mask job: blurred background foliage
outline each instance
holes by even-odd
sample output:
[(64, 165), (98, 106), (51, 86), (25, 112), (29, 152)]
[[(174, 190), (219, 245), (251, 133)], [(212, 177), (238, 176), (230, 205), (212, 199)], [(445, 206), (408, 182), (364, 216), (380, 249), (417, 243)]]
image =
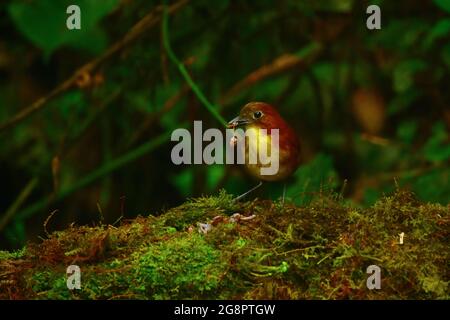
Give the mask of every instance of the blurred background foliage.
[[(232, 119), (248, 101), (264, 101), (275, 105), (301, 137), (304, 163), (288, 183), (287, 195), (297, 204), (307, 204), (314, 195), (326, 189), (334, 190), (356, 205), (367, 206), (397, 185), (411, 189), (424, 201), (448, 204), (450, 193), (449, 177), (450, 75), (450, 0), (421, 0), (381, 1), (332, 0), (230, 1), (185, 0), (169, 16), (170, 41), (173, 49), (199, 87), (225, 119)], [(238, 166), (206, 165), (176, 166), (170, 162), (170, 131), (180, 127), (191, 128), (194, 120), (202, 120), (204, 127), (222, 127), (199, 101), (164, 50), (161, 28), (161, 2), (144, 0), (10, 0), (0, 2), (0, 185), (0, 240), (2, 248), (16, 248), (48, 231), (65, 228), (72, 222), (79, 224), (106, 222), (111, 223), (140, 214), (157, 214), (192, 197), (217, 193), (220, 187), (235, 195), (245, 191), (255, 184)], [(77, 3), (81, 9), (82, 30), (70, 31), (66, 29), (66, 7)], [(382, 30), (366, 29), (366, 7), (371, 4), (381, 5)], [(275, 199), (282, 193), (282, 184), (269, 184), (255, 195)], [(20, 112), (37, 104), (36, 110), (8, 126), (2, 126)], [(154, 23), (146, 23), (138, 36), (129, 41), (126, 36), (135, 34), (150, 13)], [(92, 62), (93, 68), (80, 68)]]

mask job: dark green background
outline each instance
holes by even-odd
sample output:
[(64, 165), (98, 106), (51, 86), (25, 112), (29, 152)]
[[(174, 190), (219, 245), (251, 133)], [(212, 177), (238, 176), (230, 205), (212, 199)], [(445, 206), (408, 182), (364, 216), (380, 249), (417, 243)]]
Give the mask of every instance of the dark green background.
[[(248, 101), (264, 101), (273, 104), (295, 129), (301, 139), (304, 163), (288, 184), (288, 197), (297, 204), (305, 204), (317, 193), (326, 190), (342, 192), (348, 202), (364, 206), (374, 203), (381, 194), (392, 191), (397, 186), (412, 189), (421, 200), (447, 204), (450, 196), (449, 177), (450, 149), (448, 131), (450, 123), (450, 0), (374, 1), (332, 0), (310, 1), (222, 1), (192, 1), (169, 17), (170, 43), (198, 86), (225, 119), (230, 120)], [(75, 87), (48, 101), (42, 109), (15, 125), (0, 132), (0, 216), (5, 222), (0, 231), (1, 248), (16, 248), (44, 233), (44, 222), (51, 212), (58, 209), (46, 226), (48, 231), (63, 229), (73, 222), (78, 224), (113, 223), (121, 216), (157, 214), (192, 197), (216, 193), (221, 187), (234, 194), (244, 192), (255, 184), (239, 168), (231, 166), (176, 166), (171, 164), (169, 134), (177, 127), (191, 128), (193, 120), (203, 120), (205, 127), (222, 127), (190, 89), (164, 49), (160, 21), (135, 41), (107, 59)], [(121, 39), (136, 22), (162, 3), (158, 1), (118, 0), (98, 1), (18, 0), (0, 2), (0, 124), (6, 121), (67, 79), (82, 65), (101, 56), (106, 49)], [(79, 4), (82, 14), (82, 31), (68, 31), (65, 26), (68, 4)], [(382, 11), (382, 29), (369, 31), (366, 26), (368, 4), (379, 4)], [(280, 68), (266, 77), (256, 77), (254, 83), (229, 91), (242, 79), (274, 65)], [(271, 184), (252, 196), (275, 199), (281, 194), (282, 184)], [(299, 58), (301, 63), (283, 67), (283, 57)]]

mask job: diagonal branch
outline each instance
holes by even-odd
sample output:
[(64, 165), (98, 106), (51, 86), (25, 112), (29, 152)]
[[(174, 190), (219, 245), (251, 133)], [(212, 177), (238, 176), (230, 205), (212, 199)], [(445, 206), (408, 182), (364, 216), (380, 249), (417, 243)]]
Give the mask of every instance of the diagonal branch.
[(235, 84), (222, 96), (219, 102), (222, 105), (227, 105), (237, 94), (259, 82), (271, 76), (281, 73), (299, 66), (303, 66), (309, 64), (322, 50), (323, 46), (319, 43), (312, 42), (314, 43), (309, 44), (296, 53), (292, 54), (284, 54), (278, 57), (270, 63), (259, 68), (253, 71)]
[(62, 200), (73, 193), (91, 184), (97, 180), (110, 174), (111, 173), (136, 160), (147, 154), (166, 142), (170, 140), (170, 132), (166, 132), (143, 144), (130, 151), (125, 154), (114, 159), (104, 164), (86, 175), (67, 188), (61, 190), (54, 195), (54, 197), (41, 199), (15, 215), (17, 219), (26, 219), (33, 215), (37, 212), (44, 209), (49, 205), (55, 202)]
[[(78, 69), (72, 74), (72, 76), (60, 84), (45, 96), (37, 100), (33, 103), (19, 112), (11, 118), (3, 123), (0, 124), (0, 132), (1, 132), (17, 124), (36, 112), (43, 109), (50, 100), (73, 87), (81, 76), (90, 73), (106, 60), (142, 35), (146, 31), (159, 23), (165, 7), (160, 5), (147, 14), (132, 27), (124, 36), (124, 37), (115, 43), (110, 47), (100, 56), (89, 62)], [(185, 5), (186, 5), (189, 0), (181, 0), (168, 7), (168, 13), (173, 14)]]

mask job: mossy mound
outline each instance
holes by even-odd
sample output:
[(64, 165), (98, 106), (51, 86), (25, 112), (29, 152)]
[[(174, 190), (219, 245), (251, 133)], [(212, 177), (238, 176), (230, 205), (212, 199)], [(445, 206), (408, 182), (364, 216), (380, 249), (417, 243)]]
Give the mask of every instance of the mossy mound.
[[(371, 208), (363, 209), (346, 205), (335, 197), (320, 195), (309, 205), (304, 207), (259, 200), (242, 203), (234, 203), (231, 196), (223, 192), (217, 196), (194, 199), (159, 216), (139, 217), (133, 220), (123, 222), (121, 226), (74, 227), (54, 233), (40, 244), (32, 244), (15, 253), (0, 252), (0, 298), (5, 299), (449, 299), (450, 206), (419, 203), (410, 192), (399, 191), (392, 196), (383, 198)], [(66, 268), (74, 263), (81, 268), (81, 290), (68, 290), (66, 284)], [(369, 290), (366, 285), (368, 266), (374, 264), (381, 268), (381, 289)], [(207, 233), (199, 232), (198, 223), (207, 223)], [(399, 243), (399, 233), (404, 233), (404, 243)]]

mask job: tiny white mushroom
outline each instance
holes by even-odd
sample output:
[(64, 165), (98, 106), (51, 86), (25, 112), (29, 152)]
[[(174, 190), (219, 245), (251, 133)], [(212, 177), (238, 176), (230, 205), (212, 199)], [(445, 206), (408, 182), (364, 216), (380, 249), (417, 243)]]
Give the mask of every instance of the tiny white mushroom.
[(212, 225), (208, 223), (199, 223), (198, 225), (198, 229), (199, 233), (207, 234), (212, 228)]

